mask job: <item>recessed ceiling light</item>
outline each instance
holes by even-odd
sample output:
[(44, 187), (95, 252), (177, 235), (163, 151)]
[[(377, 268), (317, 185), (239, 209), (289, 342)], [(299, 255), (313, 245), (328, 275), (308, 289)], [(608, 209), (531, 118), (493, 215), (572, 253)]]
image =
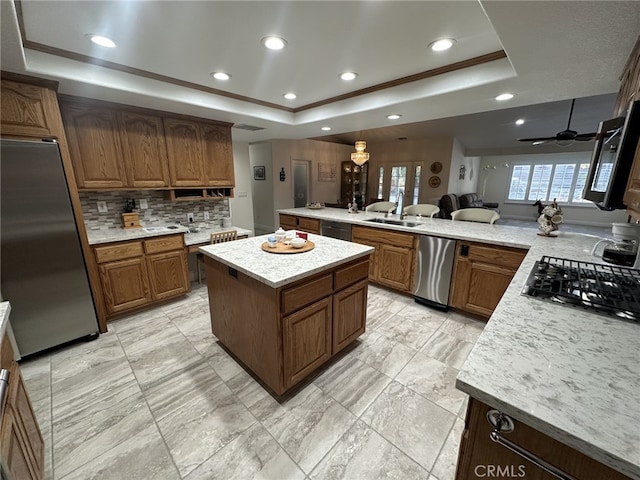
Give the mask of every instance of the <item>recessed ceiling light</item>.
[(231, 77), (232, 76), (224, 72), (214, 72), (211, 74), (215, 79), (220, 80), (229, 80)]
[(294, 93), (291, 92), (283, 94), (283, 96), (285, 99), (292, 100), (297, 98), (297, 95)]
[(353, 72), (345, 72), (340, 75), (341, 80), (350, 81), (355, 79), (358, 75), (357, 73)]
[(331, 127), (325, 126), (326, 127), (322, 127), (321, 130), (326, 131), (330, 131), (331, 129)]
[(433, 42), (429, 44), (429, 48), (433, 51), (439, 52), (441, 51), (445, 51), (449, 49), (456, 43), (456, 39), (447, 38), (441, 39)]
[(286, 40), (282, 38), (275, 36), (264, 37), (261, 41), (262, 45), (268, 49), (273, 50), (280, 50), (284, 48), (287, 44)]
[(522, 125), (526, 122), (525, 121), (524, 119), (519, 119), (515, 121), (515, 124), (518, 125)]
[(400, 114), (391, 114), (386, 116), (386, 118), (390, 120), (396, 120), (402, 117), (401, 116)]
[(504, 93), (495, 97), (496, 100), (499, 101), (504, 101), (512, 99), (514, 96), (514, 94), (510, 93)]
[(115, 48), (116, 46), (115, 42), (109, 38), (104, 36), (92, 34), (86, 34), (93, 43), (103, 47), (110, 48)]

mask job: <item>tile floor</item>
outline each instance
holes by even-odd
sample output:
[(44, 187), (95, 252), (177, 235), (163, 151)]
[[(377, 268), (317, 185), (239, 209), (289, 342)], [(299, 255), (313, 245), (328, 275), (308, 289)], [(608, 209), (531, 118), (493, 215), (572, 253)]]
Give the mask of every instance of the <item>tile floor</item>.
[(453, 387), (456, 374), (483, 328), (483, 323), (454, 313), (441, 313), (416, 304), (410, 299), (370, 285), (367, 332), (345, 354), (325, 368), (292, 397), (278, 403), (220, 347), (210, 330), (207, 291), (198, 286), (184, 299), (109, 323), (109, 332), (93, 342), (80, 343), (20, 364), (45, 438), (46, 479), (128, 479), (225, 479), (396, 479), (453, 480), (467, 397)]

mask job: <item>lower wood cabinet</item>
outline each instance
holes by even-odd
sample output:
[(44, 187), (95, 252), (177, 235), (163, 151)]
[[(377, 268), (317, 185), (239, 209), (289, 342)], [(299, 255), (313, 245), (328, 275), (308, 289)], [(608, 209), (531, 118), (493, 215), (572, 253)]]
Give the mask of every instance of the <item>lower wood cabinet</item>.
[(457, 241), (450, 306), (477, 315), (488, 318), (490, 317), (503, 295), (527, 252), (526, 250), (464, 241)]
[[(557, 478), (533, 463), (490, 439), (490, 435), (494, 428), (487, 420), (487, 413), (493, 408), (473, 398), (470, 398), (460, 445), (455, 480), (466, 480), (496, 478), (522, 478), (528, 480), (553, 480)], [(502, 433), (501, 436), (576, 479), (585, 480), (628, 480), (628, 477), (531, 427), (510, 417), (513, 422), (513, 431), (509, 433)]]
[(205, 255), (206, 272), (212, 328), (213, 333), (226, 348), (274, 392), (281, 395), (296, 385), (364, 332), (366, 324), (366, 303), (368, 287), (368, 258), (331, 268), (324, 272), (279, 288), (273, 288), (247, 275), (237, 271)]
[(9, 371), (8, 386), (5, 395), (2, 418), (0, 424), (0, 455), (3, 461), (3, 465), (8, 471), (3, 473), (2, 478), (5, 478), (4, 473), (8, 474), (7, 478), (25, 480), (43, 479), (44, 461), (44, 442), (21, 373), (19, 365), (13, 360), (13, 352), (6, 333), (2, 340), (1, 348), (2, 368)]
[(321, 234), (321, 229), (320, 220), (285, 214), (279, 214), (280, 226), (285, 230), (298, 230), (314, 234)]
[(94, 247), (94, 251), (99, 268), (105, 306), (109, 317), (136, 309), (152, 303), (185, 294), (190, 289), (186, 251), (182, 235), (172, 235), (144, 240), (123, 242)]
[(135, 258), (110, 262), (99, 266), (105, 302), (108, 313), (113, 314), (119, 313), (131, 310), (149, 303), (153, 300), (149, 287), (148, 274), (146, 263), (144, 257)]
[(417, 235), (406, 233), (367, 227), (353, 226), (352, 231), (352, 241), (358, 243), (371, 246), (375, 248), (370, 266), (369, 277), (370, 281), (401, 291), (411, 293), (413, 289), (415, 266), (415, 255), (417, 243)]
[(293, 314), (287, 316), (282, 319), (283, 329), (283, 345), (284, 377), (289, 384), (295, 384), (302, 380), (331, 357), (332, 351), (332, 306), (331, 297), (327, 297)]

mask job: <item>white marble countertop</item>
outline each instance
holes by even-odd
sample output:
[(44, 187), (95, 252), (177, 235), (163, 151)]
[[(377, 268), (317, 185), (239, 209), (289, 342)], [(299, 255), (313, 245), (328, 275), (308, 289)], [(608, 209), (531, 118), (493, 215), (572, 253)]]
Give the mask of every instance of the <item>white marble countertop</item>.
[(211, 233), (223, 231), (236, 230), (239, 235), (251, 235), (253, 231), (236, 226), (228, 227), (207, 227), (202, 229), (198, 232), (190, 233), (187, 227), (180, 225), (176, 225), (177, 228), (169, 231), (153, 231), (149, 232), (142, 228), (129, 229), (87, 230), (89, 244), (93, 245), (139, 239), (165, 235), (185, 233), (185, 246), (195, 245), (202, 243), (208, 243), (210, 239)]
[(10, 302), (6, 301), (0, 303), (0, 342), (6, 330), (9, 319), (10, 309), (11, 311)]
[[(640, 394), (640, 324), (593, 313), (583, 309), (549, 303), (519, 294), (535, 262), (545, 255), (597, 263), (604, 263), (589, 254), (598, 237), (559, 231), (557, 239), (537, 236), (537, 230), (429, 218), (419, 227), (388, 227), (395, 230), (485, 242), (493, 244), (529, 248), (528, 253), (457, 377), (457, 388), (556, 439), (633, 478), (640, 479), (640, 409), (638, 405)], [(338, 209), (309, 210), (305, 209), (288, 209), (279, 212), (315, 218), (328, 219), (382, 228), (387, 227), (362, 221), (374, 215), (364, 213), (350, 214)]]
[[(293, 254), (280, 254), (265, 252), (261, 247), (269, 235), (264, 235), (236, 241), (204, 246), (199, 248), (200, 252), (274, 288), (280, 287), (335, 266), (355, 260), (373, 253), (375, 248), (354, 243), (317, 235), (309, 234), (307, 239), (315, 243), (315, 247), (311, 250), (305, 252)], [(295, 236), (295, 231), (288, 231), (286, 236), (291, 237)]]

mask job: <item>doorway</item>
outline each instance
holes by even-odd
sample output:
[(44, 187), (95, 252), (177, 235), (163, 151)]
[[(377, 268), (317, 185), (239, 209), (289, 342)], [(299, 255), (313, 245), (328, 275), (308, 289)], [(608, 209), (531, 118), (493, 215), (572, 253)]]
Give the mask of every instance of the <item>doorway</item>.
[(300, 160), (292, 160), (293, 180), (293, 187), (294, 207), (297, 208), (306, 206), (309, 201), (309, 179), (310, 161)]
[(423, 165), (423, 162), (390, 162), (378, 166), (378, 190), (377, 194), (379, 199), (384, 199), (398, 204), (395, 213), (400, 214), (404, 207), (415, 204), (420, 203), (420, 195)]

